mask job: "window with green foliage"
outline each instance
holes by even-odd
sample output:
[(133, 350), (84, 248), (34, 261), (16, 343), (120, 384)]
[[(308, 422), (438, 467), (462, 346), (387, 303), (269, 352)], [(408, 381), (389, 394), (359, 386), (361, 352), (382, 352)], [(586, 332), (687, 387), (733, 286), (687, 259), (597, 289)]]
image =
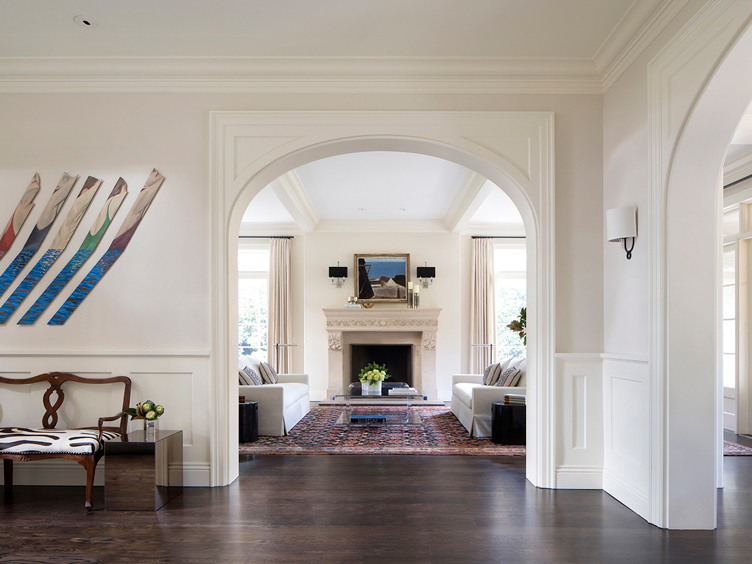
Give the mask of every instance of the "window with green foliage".
[(524, 244), (496, 243), (494, 250), (496, 323), (497, 340), (496, 355), (498, 360), (511, 356), (526, 358), (526, 348), (518, 333), (514, 332), (507, 327), (511, 322), (517, 319), (522, 308), (526, 306), (526, 249)]
[(266, 243), (243, 243), (239, 246), (238, 265), (238, 302), (239, 336), (238, 351), (239, 355), (251, 355), (264, 361), (268, 358), (267, 336), (268, 318), (268, 290), (270, 245)]

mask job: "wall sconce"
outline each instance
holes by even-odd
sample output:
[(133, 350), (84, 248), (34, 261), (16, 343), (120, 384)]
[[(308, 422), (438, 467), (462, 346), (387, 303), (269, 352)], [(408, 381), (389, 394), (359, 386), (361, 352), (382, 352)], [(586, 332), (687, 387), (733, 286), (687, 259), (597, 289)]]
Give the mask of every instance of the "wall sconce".
[[(607, 210), (606, 215), (606, 228), (608, 241), (622, 241), (624, 249), (626, 252), (626, 258), (630, 261), (637, 233), (636, 208), (631, 207), (629, 208), (619, 208)], [(631, 246), (627, 249), (627, 239), (632, 238)]]
[(341, 288), (344, 282), (348, 275), (348, 268), (339, 266), (339, 260), (338, 262), (338, 266), (334, 267), (329, 267), (329, 276), (332, 280), (332, 284), (336, 284), (337, 288)]
[(435, 277), (435, 267), (429, 267), (425, 266), (423, 267), (417, 267), (417, 277), (424, 288), (427, 288), (432, 282)]

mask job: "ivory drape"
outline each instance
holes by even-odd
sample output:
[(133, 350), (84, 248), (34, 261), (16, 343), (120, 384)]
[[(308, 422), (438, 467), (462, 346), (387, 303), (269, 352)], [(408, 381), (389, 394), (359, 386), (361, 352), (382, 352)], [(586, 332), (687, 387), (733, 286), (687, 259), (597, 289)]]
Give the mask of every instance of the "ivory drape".
[(291, 361), (291, 347), (279, 347), (279, 359), (277, 359), (277, 352), (275, 344), (291, 344), (291, 306), (290, 302), (291, 288), (291, 276), (290, 239), (284, 238), (272, 238), (270, 252), (268, 327), (268, 334), (267, 343), (269, 354), (270, 364), (276, 368), (279, 373), (289, 373)]
[(495, 351), (496, 339), (495, 314), (494, 255), (493, 239), (487, 238), (473, 238), (472, 264), (471, 321), (471, 345), (495, 345), (485, 347), (471, 346), (471, 373), (483, 373), (487, 366), (493, 362), (492, 351)]

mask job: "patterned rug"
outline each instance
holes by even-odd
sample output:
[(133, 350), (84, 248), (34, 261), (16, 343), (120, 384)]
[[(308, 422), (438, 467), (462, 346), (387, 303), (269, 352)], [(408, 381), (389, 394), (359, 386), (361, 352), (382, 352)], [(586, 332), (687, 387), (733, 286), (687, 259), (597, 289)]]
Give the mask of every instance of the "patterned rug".
[[(371, 455), (403, 455), (407, 454), (430, 455), (520, 456), (525, 456), (525, 446), (508, 446), (493, 444), (489, 438), (470, 438), (467, 431), (447, 407), (423, 407), (413, 408), (420, 413), (423, 423), (418, 425), (389, 425), (381, 427), (350, 427), (346, 425), (334, 425), (343, 408), (318, 406), (313, 408), (285, 437), (260, 437), (257, 442), (240, 444), (240, 454), (348, 454)], [(359, 411), (405, 410), (404, 408), (386, 407), (362, 407)]]
[(733, 443), (724, 440), (724, 456), (752, 456), (752, 448), (751, 448)]

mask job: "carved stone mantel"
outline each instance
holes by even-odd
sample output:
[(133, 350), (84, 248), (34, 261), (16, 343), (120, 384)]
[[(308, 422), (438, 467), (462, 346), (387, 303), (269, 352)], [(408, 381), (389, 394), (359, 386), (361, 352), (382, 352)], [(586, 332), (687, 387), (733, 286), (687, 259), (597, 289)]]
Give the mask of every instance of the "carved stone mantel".
[(328, 339), (329, 383), (327, 395), (331, 395), (351, 379), (349, 372), (350, 344), (368, 342), (375, 344), (414, 344), (413, 373), (414, 385), (422, 389), (429, 399), (439, 399), (436, 383), (436, 335), (441, 308), (406, 309), (342, 309), (324, 309)]

